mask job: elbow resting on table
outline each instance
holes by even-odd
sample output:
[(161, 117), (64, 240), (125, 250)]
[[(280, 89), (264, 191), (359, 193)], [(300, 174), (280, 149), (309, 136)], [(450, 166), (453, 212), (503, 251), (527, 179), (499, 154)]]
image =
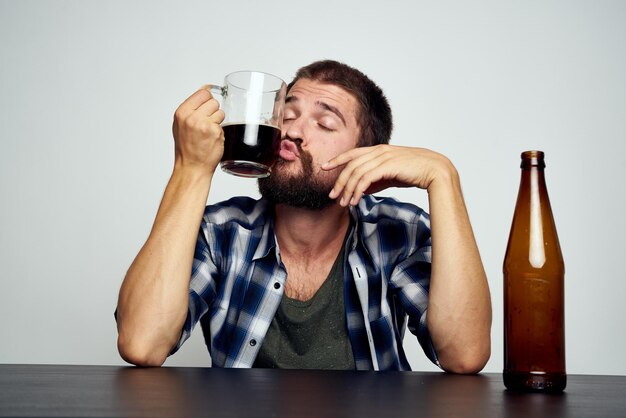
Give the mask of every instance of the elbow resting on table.
[(460, 355), (440, 358), (440, 364), (442, 369), (448, 373), (461, 374), (477, 374), (484, 368), (490, 357), (491, 351), (490, 344), (489, 342), (486, 346), (476, 350), (469, 350)]
[(131, 339), (124, 338), (120, 332), (117, 343), (118, 347), (118, 351), (123, 360), (131, 364), (142, 367), (158, 367), (162, 366), (166, 359), (168, 353), (161, 353), (162, 350), (158, 350), (146, 344), (139, 343), (131, 338)]

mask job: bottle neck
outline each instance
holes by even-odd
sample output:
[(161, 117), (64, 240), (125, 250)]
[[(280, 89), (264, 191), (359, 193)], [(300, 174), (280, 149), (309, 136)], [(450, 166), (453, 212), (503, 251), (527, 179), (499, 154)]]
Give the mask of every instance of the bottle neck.
[(548, 198), (544, 174), (545, 164), (543, 157), (543, 153), (539, 151), (530, 151), (522, 154), (521, 171), (521, 178), (519, 199), (520, 209), (523, 207), (528, 220), (527, 230), (528, 236), (528, 261), (533, 268), (542, 268), (546, 261), (545, 240), (546, 225), (543, 224), (548, 222), (548, 216), (550, 203)]
[(541, 151), (527, 151), (522, 153), (520, 166), (521, 170), (521, 187), (531, 192), (531, 199), (538, 197), (537, 194), (540, 190), (545, 194), (545, 181), (544, 172), (546, 165), (544, 159), (544, 153)]
[(526, 187), (531, 190), (545, 189), (545, 169), (544, 171), (545, 164), (541, 165), (525, 165), (522, 162), (521, 171), (521, 187)]
[(521, 154), (521, 163), (520, 167), (524, 170), (533, 168), (539, 170), (543, 171), (545, 167), (544, 154), (542, 151), (526, 151)]

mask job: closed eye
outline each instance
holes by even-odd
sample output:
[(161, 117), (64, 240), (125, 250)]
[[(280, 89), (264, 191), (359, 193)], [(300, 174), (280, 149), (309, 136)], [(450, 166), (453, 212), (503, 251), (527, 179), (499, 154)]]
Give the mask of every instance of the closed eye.
[(296, 114), (292, 109), (286, 109), (284, 114), (283, 116), (283, 120), (286, 121), (290, 121), (295, 119), (297, 115)]
[(317, 120), (317, 124), (323, 129), (327, 131), (335, 131), (337, 126), (337, 122), (334, 117), (327, 116), (323, 116)]

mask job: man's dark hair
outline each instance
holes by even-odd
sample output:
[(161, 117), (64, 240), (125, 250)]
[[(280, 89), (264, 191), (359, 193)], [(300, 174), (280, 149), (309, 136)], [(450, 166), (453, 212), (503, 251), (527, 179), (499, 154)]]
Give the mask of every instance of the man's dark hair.
[(288, 86), (288, 92), (299, 79), (306, 79), (336, 85), (351, 93), (356, 99), (359, 105), (357, 116), (357, 122), (361, 131), (361, 135), (358, 146), (369, 146), (389, 143), (393, 125), (390, 106), (383, 92), (376, 84), (360, 71), (345, 64), (331, 60), (324, 60), (315, 62), (299, 69), (294, 79)]

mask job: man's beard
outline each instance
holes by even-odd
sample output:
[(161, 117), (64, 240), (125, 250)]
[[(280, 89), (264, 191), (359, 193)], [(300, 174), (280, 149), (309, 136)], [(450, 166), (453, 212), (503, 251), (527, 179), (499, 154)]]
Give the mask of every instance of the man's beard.
[(295, 141), (299, 151), (302, 170), (297, 173), (290, 173), (286, 172), (289, 162), (279, 159), (272, 168), (272, 174), (268, 177), (258, 179), (259, 190), (262, 196), (274, 204), (284, 204), (290, 206), (314, 210), (321, 210), (335, 203), (328, 196), (335, 180), (328, 176), (314, 176), (313, 159), (310, 153), (302, 150), (299, 141)]

